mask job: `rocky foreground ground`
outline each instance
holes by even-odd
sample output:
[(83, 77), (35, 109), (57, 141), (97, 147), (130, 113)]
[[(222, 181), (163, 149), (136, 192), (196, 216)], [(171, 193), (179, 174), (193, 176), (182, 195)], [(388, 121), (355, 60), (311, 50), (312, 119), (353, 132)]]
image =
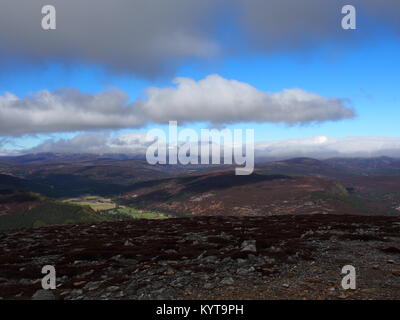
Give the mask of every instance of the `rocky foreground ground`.
[[(201, 217), (163, 220), (141, 220), (129, 222), (110, 222), (91, 225), (67, 225), (0, 233), (0, 295), (1, 299), (149, 299), (400, 299), (400, 217), (379, 217), (316, 215), (296, 216), (246, 217)], [(57, 289), (50, 292), (41, 292), (41, 270), (44, 265), (54, 265), (57, 273)], [(344, 265), (353, 265), (357, 272), (357, 290), (343, 290), (341, 269)]]

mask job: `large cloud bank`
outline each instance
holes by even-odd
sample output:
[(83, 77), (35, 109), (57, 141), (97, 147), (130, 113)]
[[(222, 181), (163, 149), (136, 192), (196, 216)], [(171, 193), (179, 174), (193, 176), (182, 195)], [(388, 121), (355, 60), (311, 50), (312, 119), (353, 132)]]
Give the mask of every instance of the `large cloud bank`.
[(146, 99), (128, 103), (129, 98), (127, 94), (119, 89), (113, 88), (97, 94), (86, 94), (74, 89), (65, 89), (52, 92), (43, 90), (25, 98), (20, 98), (9, 92), (0, 97), (0, 136), (15, 136), (27, 134), (85, 131), (130, 128), (138, 128), (150, 123), (168, 123), (168, 121), (178, 121), (182, 123), (201, 122), (209, 122), (213, 124), (225, 124), (243, 122), (266, 122), (285, 123), (290, 125), (339, 120), (354, 117), (354, 111), (345, 105), (345, 101), (338, 98), (328, 98), (299, 89), (288, 89), (275, 93), (261, 91), (246, 83), (226, 79), (216, 75), (212, 75), (198, 82), (188, 78), (179, 78), (175, 80), (177, 86), (168, 88), (149, 88), (146, 92)]
[[(359, 13), (358, 18), (359, 29), (355, 32), (346, 32), (340, 28), (342, 6), (349, 4), (346, 0), (244, 0), (203, 0), (199, 1), (177, 0), (84, 0), (2, 0), (0, 14), (0, 61), (5, 65), (16, 59), (34, 63), (51, 61), (72, 62), (79, 62), (102, 65), (110, 70), (127, 72), (149, 77), (172, 73), (179, 63), (188, 59), (196, 59), (207, 60), (247, 51), (276, 52), (284, 50), (296, 50), (312, 47), (316, 45), (330, 43), (341, 45), (367, 38), (374, 33), (371, 22), (378, 22), (380, 26), (387, 26), (398, 32), (400, 28), (400, 2), (396, 0), (354, 0), (350, 3), (355, 5)], [(41, 28), (41, 7), (49, 4), (55, 6), (57, 11), (57, 30), (45, 33)]]

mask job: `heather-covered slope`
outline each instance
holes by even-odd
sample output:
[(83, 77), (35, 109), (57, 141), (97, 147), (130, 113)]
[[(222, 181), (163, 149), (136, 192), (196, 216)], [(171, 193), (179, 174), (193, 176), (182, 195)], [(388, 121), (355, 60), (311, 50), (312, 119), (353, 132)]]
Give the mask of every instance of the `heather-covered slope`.
[(131, 190), (122, 195), (123, 202), (133, 206), (146, 207), (160, 210), (164, 212), (173, 212), (177, 214), (196, 215), (256, 216), (262, 216), (286, 214), (366, 214), (364, 208), (355, 206), (348, 200), (348, 193), (344, 186), (334, 180), (315, 176), (291, 176), (279, 174), (270, 175), (257, 173), (247, 176), (236, 176), (233, 171), (220, 171), (208, 173), (187, 175), (179, 177), (135, 184), (131, 186)]

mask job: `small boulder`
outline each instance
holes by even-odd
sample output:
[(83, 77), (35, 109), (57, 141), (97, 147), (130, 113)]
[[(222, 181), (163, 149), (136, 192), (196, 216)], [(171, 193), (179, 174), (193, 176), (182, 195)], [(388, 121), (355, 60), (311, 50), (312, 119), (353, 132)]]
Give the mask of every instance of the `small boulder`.
[(124, 246), (133, 246), (133, 244), (130, 240), (126, 240), (124, 243)]
[(241, 251), (244, 252), (257, 252), (256, 245), (256, 241), (254, 240), (245, 240), (247, 241), (243, 241), (243, 243), (241, 245)]

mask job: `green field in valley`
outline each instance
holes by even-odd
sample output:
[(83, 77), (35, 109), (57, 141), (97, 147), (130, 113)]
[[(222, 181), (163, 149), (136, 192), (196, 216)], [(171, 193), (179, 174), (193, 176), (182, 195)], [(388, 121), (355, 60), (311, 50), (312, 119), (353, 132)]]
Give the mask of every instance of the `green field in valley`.
[(130, 207), (120, 206), (117, 208), (109, 211), (110, 214), (125, 214), (130, 216), (136, 219), (164, 219), (168, 218), (166, 215), (159, 213), (132, 208)]
[(64, 200), (64, 202), (72, 204), (74, 204), (82, 206), (87, 206), (91, 207), (94, 211), (101, 211), (114, 209), (116, 208), (116, 204), (112, 201), (112, 199), (100, 197), (101, 196), (82, 196), (78, 198), (71, 198)]
[(118, 205), (111, 199), (98, 196), (91, 195), (89, 196), (83, 196), (76, 198), (71, 198), (63, 200), (66, 203), (73, 204), (81, 206), (89, 206), (93, 210), (97, 212), (101, 212), (102, 214), (119, 215), (127, 215), (133, 218), (138, 219), (164, 219), (168, 217), (164, 214), (148, 211), (150, 210), (142, 210), (126, 206)]

